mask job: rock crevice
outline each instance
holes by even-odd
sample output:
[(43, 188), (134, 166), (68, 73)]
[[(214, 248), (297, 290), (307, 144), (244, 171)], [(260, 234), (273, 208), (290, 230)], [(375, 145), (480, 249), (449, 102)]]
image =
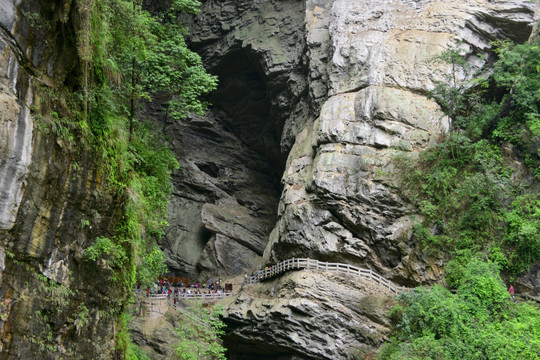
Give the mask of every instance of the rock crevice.
[[(336, 0), (332, 1), (254, 0), (224, 1), (206, 0), (200, 14), (186, 21), (191, 31), (190, 43), (204, 58), (209, 70), (219, 75), (223, 83), (213, 98), (214, 106), (204, 119), (180, 125), (184, 132), (219, 133), (218, 140), (182, 140), (179, 144), (188, 169), (177, 176), (177, 184), (195, 192), (209, 184), (193, 204), (179, 203), (185, 210), (211, 240), (199, 246), (206, 254), (193, 252), (191, 270), (225, 268), (225, 243), (244, 248), (234, 253), (240, 258), (263, 254), (266, 265), (292, 257), (308, 257), (368, 267), (401, 284), (412, 286), (440, 281), (442, 261), (416, 252), (411, 241), (415, 211), (403, 197), (393, 178), (395, 156), (404, 152), (413, 156), (435, 142), (448, 131), (450, 123), (436, 102), (427, 95), (437, 84), (453, 75), (451, 66), (430, 61), (443, 51), (459, 46), (471, 68), (471, 73), (456, 72), (457, 80), (465, 84), (477, 71), (488, 72), (493, 59), (491, 42), (497, 40), (526, 41), (533, 29), (535, 5), (526, 0), (493, 1), (483, 0), (449, 2), (440, 0)], [(265, 340), (265, 350), (284, 359), (303, 358), (354, 358), (357, 350), (367, 355), (379, 346), (352, 326), (348, 331), (356, 337), (342, 342), (332, 324), (349, 321), (355, 302), (336, 301), (344, 310), (336, 311), (321, 304), (323, 297), (335, 288), (329, 283), (327, 288), (314, 287), (299, 295), (300, 305), (281, 298), (250, 303), (249, 296), (242, 295), (230, 306), (226, 319), (231, 324), (230, 344), (239, 343), (230, 351), (237, 358), (259, 355), (258, 346)], [(329, 323), (323, 332), (306, 340), (305, 334), (315, 331), (308, 322), (326, 318)], [(212, 147), (222, 160), (205, 149), (206, 158), (195, 159), (206, 146)], [(286, 288), (300, 287), (301, 279), (288, 279)], [(189, 162), (207, 164), (210, 157), (215, 167), (194, 167)], [(249, 171), (231, 165), (231, 158), (238, 159)], [(236, 269), (258, 264), (236, 260)], [(330, 344), (340, 349), (330, 355), (322, 351)], [(381, 328), (373, 328), (381, 340), (386, 332)], [(260, 181), (274, 185), (271, 194)], [(370, 320), (362, 319), (359, 326), (364, 327)], [(176, 243), (180, 250), (185, 239)]]

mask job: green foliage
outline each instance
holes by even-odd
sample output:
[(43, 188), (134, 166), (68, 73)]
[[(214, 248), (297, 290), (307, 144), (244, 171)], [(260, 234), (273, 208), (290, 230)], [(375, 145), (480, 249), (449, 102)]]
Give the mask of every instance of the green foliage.
[[(466, 110), (463, 114), (463, 118), (454, 117), (456, 129), (463, 130), (465, 134), (474, 140), (481, 138), (491, 139), (497, 141), (506, 141), (516, 145), (526, 163), (540, 179), (540, 155), (538, 151), (538, 143), (540, 135), (540, 68), (540, 38), (533, 43), (515, 44), (508, 42), (496, 42), (496, 54), (498, 58), (493, 68), (493, 75), (489, 81), (477, 80), (482, 85), (475, 88), (465, 97), (461, 99), (461, 107)], [(477, 96), (484, 94), (483, 99)], [(487, 92), (488, 84), (491, 89)]]
[(105, 237), (98, 237), (92, 245), (85, 250), (84, 254), (85, 258), (93, 261), (97, 261), (98, 259), (102, 259), (106, 261), (114, 267), (121, 267), (127, 259), (126, 253), (122, 246), (114, 242), (110, 239)]
[(537, 307), (524, 303), (516, 304), (512, 302), (498, 274), (496, 265), (473, 258), (463, 266), (462, 273), (454, 278), (458, 286), (457, 294), (453, 294), (438, 284), (431, 289), (420, 288), (400, 295), (400, 309), (396, 312), (401, 314), (393, 342), (382, 348), (380, 359), (540, 359), (540, 312)]
[(135, 344), (131, 342), (129, 342), (126, 353), (125, 359), (128, 360), (150, 360), (150, 359), (146, 354), (140, 347)]
[[(167, 92), (173, 95), (169, 103), (169, 114), (175, 118), (181, 118), (187, 116), (189, 112), (202, 114), (208, 104), (200, 101), (201, 96), (217, 87), (217, 78), (206, 73), (199, 55), (188, 49), (183, 36), (185, 30), (175, 22), (174, 12), (170, 11), (161, 15), (161, 21), (152, 24), (151, 30), (156, 40), (150, 46), (150, 51), (145, 55), (146, 65), (140, 67), (141, 86), (151, 93), (162, 92)], [(176, 1), (177, 8), (182, 6)]]
[(430, 60), (431, 63), (449, 65), (450, 71), (444, 81), (435, 81), (435, 88), (428, 94), (433, 98), (435, 98), (448, 115), (454, 120), (459, 121), (459, 119), (466, 110), (465, 101), (465, 90), (468, 84), (461, 79), (469, 74), (470, 70), (468, 64), (464, 58), (463, 51), (460, 42), (453, 48), (448, 49), (437, 56)]
[(458, 47), (444, 52), (433, 61), (451, 65), (451, 72), (446, 82), (437, 84), (436, 89), (431, 94), (453, 120), (453, 130), (445, 140), (421, 154), (417, 159), (398, 157), (396, 162), (399, 169), (403, 193), (415, 203), (423, 220), (414, 227), (414, 236), (424, 248), (434, 252), (442, 250), (453, 257), (467, 257), (478, 252), (501, 265), (507, 271), (516, 274), (526, 271), (529, 266), (540, 259), (539, 235), (540, 219), (537, 212), (539, 197), (514, 188), (511, 179), (511, 169), (505, 165), (500, 146), (501, 141), (512, 142), (533, 174), (540, 175), (540, 157), (538, 148), (540, 123), (539, 107), (540, 99), (540, 52), (538, 42), (518, 45), (499, 43), (496, 53), (498, 59), (494, 66), (493, 76), (489, 79), (475, 79), (468, 83), (461, 81), (459, 74), (468, 74), (468, 69)]
[(225, 349), (222, 345), (221, 337), (224, 333), (225, 324), (218, 318), (223, 310), (221, 306), (216, 306), (208, 310), (199, 305), (195, 305), (185, 309), (181, 312), (185, 317), (185, 319), (176, 330), (179, 336), (180, 340), (177, 346), (175, 359), (182, 360), (198, 360), (209, 359), (225, 360)]
[[(99, 50), (94, 62), (95, 72), (103, 83), (108, 81), (113, 93), (125, 99), (150, 99), (150, 94), (165, 93), (171, 97), (169, 115), (185, 117), (189, 112), (202, 113), (207, 104), (200, 100), (200, 96), (216, 88), (217, 78), (206, 73), (199, 56), (188, 49), (183, 36), (185, 32), (181, 24), (176, 20), (180, 12), (195, 13), (199, 2), (187, 0), (173, 0), (169, 9), (155, 16), (142, 9), (141, 3), (137, 1), (115, 0), (100, 0), (98, 5), (100, 10), (99, 22), (106, 30), (99, 33), (106, 34), (106, 38), (97, 37), (94, 42)], [(133, 116), (133, 109), (129, 109), (129, 116)], [(123, 104), (127, 107), (123, 110), (128, 111), (128, 104)]]
[(85, 304), (81, 303), (78, 308), (75, 319), (74, 324), (77, 334), (80, 335), (82, 330), (86, 328), (89, 324), (90, 319), (89, 316), (89, 311)]
[(116, 350), (125, 354), (127, 354), (131, 343), (129, 335), (128, 324), (131, 319), (130, 315), (127, 312), (123, 311), (120, 315), (118, 319), (117, 325), (116, 344)]
[(142, 263), (138, 264), (136, 281), (141, 284), (142, 289), (152, 285), (157, 277), (163, 274), (167, 271), (164, 255), (160, 248), (156, 245), (150, 250), (146, 249), (142, 257)]
[(507, 226), (505, 229), (505, 242), (512, 250), (509, 256), (509, 262), (508, 267), (515, 273), (521, 273), (527, 270), (529, 265), (540, 259), (540, 199), (535, 194), (524, 194), (516, 198), (513, 202), (511, 207), (505, 216)]
[[(169, 116), (185, 116), (190, 112), (202, 113), (207, 104), (199, 98), (216, 87), (216, 77), (205, 73), (200, 57), (188, 49), (183, 36), (186, 32), (178, 21), (182, 13), (196, 13), (200, 4), (197, 0), (175, 0), (167, 2), (163, 13), (151, 14), (142, 8), (142, 0), (80, 0), (73, 6), (78, 30), (76, 42), (80, 59), (80, 82), (76, 88), (45, 88), (40, 103), (31, 110), (45, 133), (56, 137), (62, 145), (67, 144), (72, 153), (91, 153), (101, 168), (97, 181), (103, 183), (106, 191), (121, 206), (118, 225), (114, 234), (101, 234), (85, 251), (84, 256), (87, 262), (103, 262), (113, 270), (112, 279), (125, 297), (108, 300), (118, 305), (112, 316), (117, 317), (128, 300), (135, 280), (145, 285), (166, 271), (163, 254), (157, 244), (167, 225), (167, 206), (171, 192), (171, 173), (178, 168), (178, 162), (163, 137), (153, 125), (137, 117), (137, 109), (142, 101), (151, 101), (153, 94), (171, 98), (167, 112)], [(129, 342), (126, 319), (121, 317), (118, 323), (117, 350), (132, 359), (145, 359), (142, 353)], [(80, 333), (89, 322), (89, 312), (84, 303), (73, 313), (75, 330)], [(79, 231), (89, 232), (90, 220), (81, 219)], [(64, 288), (58, 286), (52, 294), (59, 299), (67, 299), (58, 292)], [(78, 170), (77, 159), (73, 159), (73, 173)], [(38, 18), (30, 16), (28, 21), (37, 22)]]
[(82, 90), (78, 97), (83, 105), (85, 131), (87, 142), (95, 152), (106, 176), (109, 190), (122, 200), (124, 214), (115, 235), (109, 238), (98, 237), (85, 254), (87, 259), (95, 261), (103, 259), (119, 270), (115, 278), (129, 290), (135, 280), (146, 283), (164, 271), (163, 256), (156, 244), (167, 225), (167, 206), (172, 189), (170, 181), (171, 173), (179, 166), (174, 155), (161, 135), (157, 134), (150, 123), (136, 119), (136, 108), (141, 99), (150, 101), (153, 94), (167, 95), (170, 99), (168, 114), (172, 116), (185, 116), (190, 112), (201, 113), (207, 106), (199, 97), (216, 87), (216, 77), (205, 73), (200, 57), (188, 49), (183, 36), (185, 32), (178, 20), (180, 13), (196, 13), (200, 2), (191, 0), (175, 0), (169, 3), (169, 7), (159, 14), (151, 14), (142, 8), (142, 0), (96, 0), (80, 3), (81, 27), (78, 42), (79, 53), (82, 59), (83, 75)]
[(422, 153), (418, 159), (400, 158), (396, 161), (402, 175), (401, 179), (404, 192), (417, 206), (424, 220), (422, 224), (418, 224), (414, 229), (415, 236), (427, 247), (434, 245), (438, 247), (443, 246), (452, 251), (469, 248), (481, 250), (487, 248), (498, 231), (500, 209), (506, 198), (510, 170), (504, 166), (502, 157), (497, 147), (484, 140), (474, 142), (462, 135), (453, 132), (445, 141)]

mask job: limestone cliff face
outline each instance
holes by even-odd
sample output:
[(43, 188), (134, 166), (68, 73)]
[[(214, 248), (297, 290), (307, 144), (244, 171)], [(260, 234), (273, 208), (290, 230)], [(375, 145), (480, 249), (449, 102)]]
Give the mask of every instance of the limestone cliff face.
[(163, 244), (172, 268), (201, 279), (222, 274), (238, 274), (257, 265), (264, 252), (271, 231), (275, 224), (280, 191), (280, 181), (286, 157), (296, 134), (311, 117), (311, 109), (317, 105), (308, 98), (304, 31), (303, 27), (305, 8), (304, 2), (242, 1), (210, 2), (204, 4), (200, 17), (191, 20), (187, 25), (191, 30), (193, 47), (200, 52), (212, 72), (220, 76), (220, 86), (210, 99), (213, 107), (206, 117), (168, 123), (166, 131), (171, 137), (178, 155), (181, 169), (175, 178), (175, 190), (170, 209), (170, 227)]
[[(177, 139), (182, 169), (176, 178), (176, 191), (172, 207), (171, 229), (166, 240), (171, 266), (191, 274), (236, 273), (254, 263), (254, 255), (261, 256), (268, 264), (291, 257), (312, 257), (321, 260), (345, 262), (370, 268), (399, 283), (412, 286), (441, 280), (441, 261), (413, 251), (412, 237), (413, 210), (401, 195), (392, 178), (394, 155), (401, 151), (413, 155), (429, 146), (448, 130), (450, 123), (427, 92), (451, 73), (450, 67), (428, 61), (445, 50), (459, 45), (473, 70), (488, 69), (492, 60), (491, 41), (499, 40), (526, 41), (532, 32), (536, 5), (527, 0), (474, 1), (410, 0), (280, 0), (206, 0), (199, 15), (188, 21), (191, 45), (200, 53), (211, 72), (220, 75), (220, 88), (211, 99), (213, 107), (208, 116), (168, 125), (183, 132)], [(343, 311), (324, 305), (333, 286), (322, 279), (315, 281), (328, 287), (311, 287), (308, 293), (291, 295), (278, 287), (279, 303), (251, 302), (240, 297), (228, 308), (227, 317), (232, 327), (231, 337), (240, 344), (235, 350), (236, 358), (248, 358), (261, 350), (263, 339), (267, 350), (284, 358), (351, 358), (377, 350), (376, 340), (335, 342), (334, 329), (358, 312), (359, 303), (337, 300)], [(314, 332), (310, 322), (320, 318), (331, 324), (324, 336)], [(382, 338), (387, 335), (384, 324), (365, 321)], [(300, 279), (287, 279), (287, 289), (304, 287)], [(338, 352), (324, 352), (325, 347), (340, 346)], [(458, 80), (465, 81), (467, 74), (457, 73)], [(305, 305), (298, 297), (309, 299)]]
[[(369, 266), (391, 278), (412, 284), (436, 281), (441, 275), (436, 261), (410, 252), (411, 210), (392, 181), (392, 159), (400, 150), (414, 155), (436, 141), (449, 127), (448, 120), (428, 94), (436, 82), (445, 80), (451, 71), (450, 67), (428, 61), (446, 49), (460, 45), (473, 70), (488, 69), (492, 59), (491, 42), (498, 40), (526, 41), (532, 32), (535, 5), (528, 1), (356, 1), (215, 1), (207, 0), (197, 18), (187, 19), (192, 47), (200, 53), (209, 69), (220, 77), (220, 87), (210, 100), (214, 104), (208, 116), (169, 124), (183, 168), (176, 178), (176, 192), (171, 206), (172, 224), (164, 245), (168, 250), (171, 266), (195, 276), (202, 273), (238, 273), (253, 263), (250, 259), (263, 255), (265, 262), (272, 262), (292, 256), (312, 256), (324, 260), (341, 260)], [(224, 259), (232, 252), (238, 260), (232, 266)], [(465, 81), (467, 74), (457, 73), (458, 80)]]
[(68, 88), (78, 83), (76, 69), (78, 58), (74, 41), (77, 31), (76, 4), (69, 1), (40, 2), (36, 1), (0, 0), (0, 355), (0, 359), (52, 359), (113, 358), (116, 317), (110, 309), (119, 310), (120, 303), (111, 302), (110, 298), (121, 298), (116, 289), (105, 281), (111, 274), (107, 267), (95, 268), (81, 259), (84, 250), (96, 237), (112, 233), (119, 216), (114, 201), (104, 190), (104, 185), (98, 174), (96, 164), (89, 154), (80, 153), (73, 142), (55, 135), (41, 114), (54, 110), (62, 114), (63, 101), (57, 89)]

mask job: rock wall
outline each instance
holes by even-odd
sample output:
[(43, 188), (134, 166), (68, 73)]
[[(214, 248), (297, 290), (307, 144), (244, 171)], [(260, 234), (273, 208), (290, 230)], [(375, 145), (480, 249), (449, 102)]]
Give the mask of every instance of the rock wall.
[[(473, 2), (415, 1), (332, 1), (325, 8), (313, 3), (306, 11), (306, 28), (311, 29), (310, 24), (326, 22), (326, 46), (329, 50), (325, 73), (327, 78), (328, 96), (316, 118), (298, 135), (287, 162), (277, 224), (264, 257), (270, 261), (293, 255), (345, 260), (372, 268), (390, 278), (409, 285), (439, 280), (440, 272), (437, 262), (412, 252), (410, 240), (413, 214), (392, 181), (393, 158), (400, 150), (415, 155), (448, 130), (448, 120), (427, 95), (437, 81), (444, 81), (451, 71), (450, 67), (428, 61), (446, 49), (456, 46), (461, 47), (474, 72), (490, 62), (490, 41), (507, 38), (522, 42), (527, 40), (531, 30), (534, 5), (524, 1)], [(320, 44), (320, 32), (307, 32), (308, 44)], [(467, 74), (457, 73), (458, 79), (465, 82)]]
[[(475, 0), (471, 1), (413, 0), (280, 0), (244, 0), (230, 1), (206, 0), (196, 18), (187, 19), (192, 47), (200, 53), (211, 72), (219, 75), (221, 86), (211, 100), (214, 107), (204, 119), (193, 119), (173, 125), (187, 133), (201, 135), (194, 139), (184, 135), (178, 143), (183, 168), (176, 178), (175, 199), (170, 211), (175, 215), (167, 240), (171, 259), (171, 265), (197, 275), (204, 268), (234, 273), (255, 263), (252, 252), (258, 255), (267, 240), (262, 261), (268, 264), (292, 257), (310, 257), (328, 261), (339, 261), (370, 268), (403, 285), (429, 284), (441, 280), (443, 260), (413, 251), (412, 230), (414, 214), (392, 179), (395, 155), (405, 152), (413, 156), (445, 134), (451, 124), (427, 93), (453, 73), (451, 67), (429, 61), (446, 49), (459, 47), (474, 71), (488, 71), (493, 59), (491, 41), (499, 40), (526, 41), (532, 32), (535, 4), (527, 0)], [(377, 343), (369, 340), (339, 342), (331, 325), (321, 336), (310, 324), (321, 319), (334, 319), (331, 323), (347, 323), (359, 303), (336, 300), (343, 311), (322, 305), (327, 294), (334, 290), (332, 283), (319, 279), (325, 286), (311, 287), (308, 293), (296, 294), (301, 298), (319, 297), (319, 303), (304, 305), (292, 301), (253, 303), (241, 296), (228, 308), (227, 320), (232, 328), (230, 335), (234, 358), (252, 358), (263, 348), (282, 359), (351, 358), (377, 350)], [(229, 166), (234, 158), (274, 185), (279, 177), (282, 191), (264, 192), (261, 187), (252, 188), (251, 173), (238, 166)], [(301, 279), (290, 279), (287, 288), (302, 287)], [(319, 352), (330, 344), (341, 347), (334, 353)], [(456, 72), (457, 81), (465, 82), (472, 75)], [(234, 252), (234, 270), (223, 263)], [(383, 326), (374, 330), (381, 339), (386, 334)], [(186, 255), (184, 244), (196, 243)], [(222, 134), (241, 145), (231, 146)], [(280, 284), (275, 292), (286, 298)], [(256, 201), (260, 206), (257, 212), (251, 205)], [(254, 154), (247, 162), (244, 154)], [(267, 167), (254, 166), (263, 161)], [(262, 218), (266, 232), (259, 225)]]
[(175, 177), (175, 190), (170, 208), (170, 227), (163, 244), (169, 259), (168, 264), (175, 271), (187, 273), (193, 280), (224, 275), (235, 275), (253, 268), (259, 264), (275, 221), (281, 188), (280, 181), (287, 153), (298, 131), (310, 117), (314, 103), (308, 102), (305, 68), (302, 63), (306, 59), (302, 25), (304, 10), (304, 2), (250, 1), (235, 1), (215, 2), (204, 2), (200, 16), (186, 21), (193, 35), (191, 39), (193, 48), (200, 52), (212, 73), (220, 77), (219, 89), (210, 97), (212, 108), (206, 116), (179, 121), (167, 121), (166, 131), (171, 137), (179, 159), (181, 169)]
[[(412, 210), (401, 197), (391, 178), (394, 156), (403, 151), (414, 154), (436, 141), (449, 127), (448, 120), (427, 93), (451, 74), (451, 67), (429, 61), (446, 49), (459, 46), (474, 72), (488, 68), (492, 59), (491, 42), (497, 40), (526, 41), (532, 30), (535, 5), (527, 1), (355, 1), (215, 1), (207, 0), (198, 16), (186, 19), (192, 47), (201, 54), (210, 71), (220, 76), (220, 87), (211, 98), (213, 107), (208, 116), (169, 124), (169, 133), (173, 134), (183, 170), (176, 177), (176, 190), (171, 210), (171, 228), (164, 244), (168, 251), (171, 267), (196, 276), (217, 271), (236, 274), (249, 267), (265, 246), (264, 260), (269, 263), (292, 256), (311, 256), (326, 260), (340, 260), (368, 266), (398, 281), (416, 284), (440, 279), (440, 262), (412, 252), (410, 245)], [(224, 265), (227, 252), (238, 259), (233, 265)], [(457, 72), (457, 81), (467, 81), (468, 74)]]
[(120, 215), (115, 201), (106, 192), (94, 160), (70, 139), (57, 136), (45, 115), (53, 110), (63, 117), (65, 108), (64, 91), (77, 83), (78, 54), (74, 41), (78, 32), (76, 2), (56, 1), (41, 3), (37, 1), (0, 0), (0, 317), (0, 359), (112, 359), (115, 355), (116, 324), (123, 294), (107, 280), (112, 274), (105, 264), (96, 267), (82, 260), (83, 251), (96, 237), (111, 234)]

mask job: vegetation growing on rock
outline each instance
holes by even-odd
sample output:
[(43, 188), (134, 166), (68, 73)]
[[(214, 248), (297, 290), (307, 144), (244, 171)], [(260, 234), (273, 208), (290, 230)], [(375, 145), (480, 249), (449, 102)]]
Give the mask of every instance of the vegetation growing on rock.
[[(156, 94), (168, 98), (166, 113), (172, 117), (184, 117), (190, 112), (202, 113), (207, 105), (200, 96), (214, 89), (218, 79), (206, 73), (199, 56), (188, 49), (183, 37), (184, 31), (178, 20), (179, 14), (196, 12), (200, 3), (195, 0), (173, 0), (163, 12), (153, 14), (143, 9), (142, 0), (85, 0), (75, 3), (77, 18), (74, 22), (77, 32), (76, 42), (80, 65), (76, 72), (77, 84), (66, 84), (45, 90), (44, 105), (32, 108), (44, 134), (57, 136), (57, 141), (76, 158), (80, 153), (91, 152), (100, 168), (100, 177), (106, 180), (106, 190), (120, 207), (116, 232), (100, 234), (84, 252), (84, 260), (89, 264), (107, 269), (113, 286), (119, 289), (110, 301), (118, 305), (110, 310), (113, 317), (119, 318), (130, 297), (130, 293), (135, 281), (145, 287), (166, 270), (163, 254), (157, 244), (167, 225), (167, 206), (171, 192), (171, 174), (178, 166), (177, 160), (167, 144), (166, 139), (148, 123), (137, 116), (141, 100), (148, 101)], [(125, 351), (127, 344), (125, 321), (119, 321), (118, 351)], [(90, 227), (90, 221), (82, 219), (81, 230)]]
[(144, 287), (165, 271), (164, 257), (157, 244), (167, 225), (166, 214), (171, 191), (170, 176), (179, 164), (163, 138), (153, 131), (152, 126), (137, 119), (137, 106), (140, 99), (150, 99), (153, 94), (163, 94), (170, 98), (167, 111), (173, 117), (186, 116), (189, 111), (201, 113), (205, 107), (199, 96), (217, 87), (216, 78), (206, 73), (199, 56), (188, 49), (183, 38), (183, 30), (177, 19), (181, 12), (197, 12), (198, 1), (173, 0), (168, 9), (158, 14), (151, 14), (142, 8), (142, 1), (108, 0), (84, 1), (78, 5), (81, 14), (88, 13), (88, 22), (82, 26), (78, 46), (83, 65), (83, 79), (81, 95), (84, 110), (81, 115), (82, 133), (98, 156), (103, 159), (103, 170), (107, 175), (113, 193), (122, 199), (124, 214), (113, 238), (99, 238), (85, 253), (87, 259), (94, 261), (104, 258), (116, 271), (115, 278), (127, 293), (136, 281)]
[[(418, 159), (403, 158), (400, 166), (405, 172), (403, 185), (406, 193), (416, 204), (424, 220), (414, 228), (415, 238), (429, 251), (443, 253), (449, 261), (446, 266), (446, 283), (457, 292), (455, 294), (439, 284), (429, 289), (420, 288), (400, 296), (401, 303), (393, 312), (396, 328), (394, 341), (385, 347), (380, 355), (381, 359), (418, 359), (422, 358), (461, 359), (538, 359), (540, 352), (540, 312), (538, 307), (525, 303), (513, 303), (500, 277), (499, 269), (511, 280), (526, 271), (540, 259), (540, 199), (534, 187), (539, 178), (540, 98), (538, 91), (540, 81), (540, 41), (520, 45), (498, 44), (497, 57), (492, 76), (487, 80), (476, 80), (479, 85), (465, 92), (465, 88), (457, 88), (455, 80), (445, 87), (439, 84), (433, 96), (438, 99), (454, 122), (452, 131), (444, 141), (422, 153)], [(503, 155), (503, 147), (515, 146), (531, 177), (528, 181), (512, 175), (513, 170)], [(457, 53), (453, 49), (450, 55), (440, 57), (462, 66), (466, 63), (451, 57)]]
[(457, 289), (455, 294), (439, 284), (430, 289), (420, 288), (403, 294), (399, 297), (400, 303), (394, 310), (392, 315), (397, 322), (393, 342), (385, 346), (379, 356), (383, 359), (538, 359), (540, 352), (540, 312), (536, 306), (526, 303), (514, 303), (501, 280), (496, 263), (486, 262), (473, 257), (459, 274), (450, 272)]
[[(99, 255), (114, 257), (113, 265), (118, 266), (127, 286), (131, 287), (135, 279), (144, 285), (163, 270), (163, 257), (155, 242), (162, 234), (166, 225), (166, 209), (171, 190), (170, 179), (171, 172), (178, 166), (174, 156), (163, 139), (153, 132), (152, 125), (136, 120), (136, 108), (138, 99), (150, 99), (151, 94), (164, 93), (173, 99), (169, 104), (169, 112), (174, 116), (185, 116), (189, 111), (202, 112), (205, 106), (199, 96), (215, 88), (216, 78), (205, 73), (199, 56), (188, 49), (182, 36), (182, 28), (176, 19), (180, 12), (195, 12), (199, 3), (195, 1), (173, 1), (167, 11), (154, 15), (143, 9), (140, 1), (108, 0), (85, 1), (79, 5), (81, 13), (88, 12), (89, 20), (81, 30), (79, 49), (85, 71), (81, 96), (84, 106), (82, 132), (93, 149), (103, 160), (103, 170), (107, 175), (113, 192), (124, 199), (124, 215), (114, 239), (101, 238), (85, 253), (90, 260), (97, 260)], [(138, 271), (134, 273), (134, 266), (138, 266)]]
[(504, 147), (514, 146), (522, 160), (528, 167), (528, 171), (538, 179), (540, 128), (540, 97), (538, 93), (540, 57), (539, 41), (519, 45), (501, 44), (496, 53), (499, 58), (494, 67), (493, 76), (487, 80), (474, 80), (481, 84), (464, 94), (465, 88), (456, 89), (453, 82), (449, 86), (452, 90), (442, 90), (440, 85), (433, 96), (440, 100), (454, 121), (453, 129), (445, 140), (424, 152), (417, 159), (401, 158), (398, 162), (404, 175), (402, 184), (405, 193), (416, 204), (423, 219), (415, 228), (415, 238), (432, 251), (446, 249), (453, 258), (469, 258), (477, 252), (498, 263), (507, 274), (519, 275), (540, 259), (540, 200), (535, 192), (535, 181), (513, 175), (514, 170), (503, 156)]

